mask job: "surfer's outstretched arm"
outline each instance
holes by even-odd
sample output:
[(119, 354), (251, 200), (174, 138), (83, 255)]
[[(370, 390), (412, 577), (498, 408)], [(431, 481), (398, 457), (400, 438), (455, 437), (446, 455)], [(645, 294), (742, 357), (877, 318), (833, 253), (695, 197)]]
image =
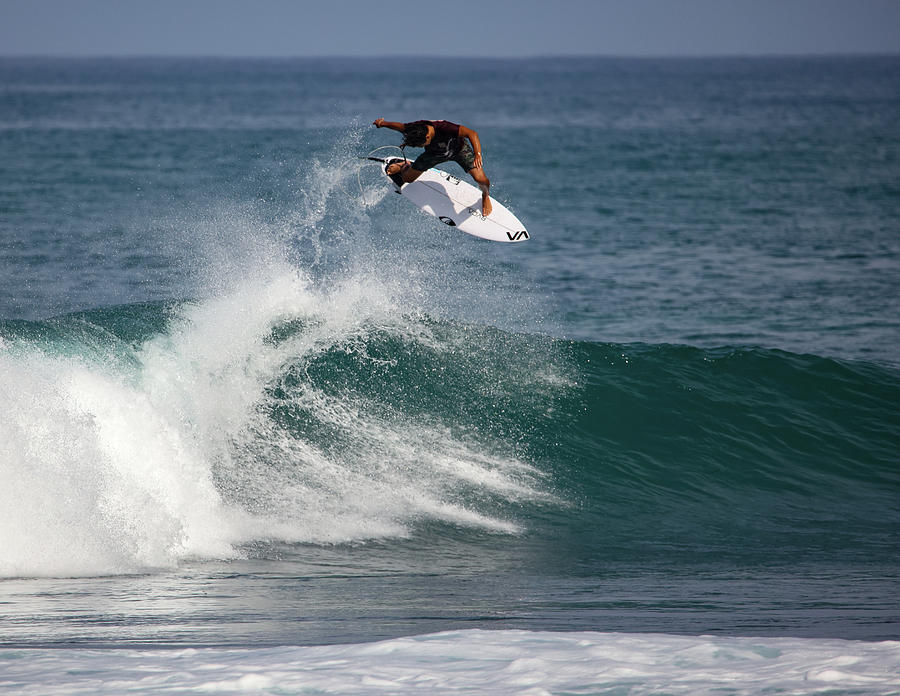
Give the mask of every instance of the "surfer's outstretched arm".
[(405, 132), (405, 124), (401, 122), (393, 122), (387, 121), (383, 118), (377, 118), (372, 124), (379, 128), (385, 127), (400, 132)]

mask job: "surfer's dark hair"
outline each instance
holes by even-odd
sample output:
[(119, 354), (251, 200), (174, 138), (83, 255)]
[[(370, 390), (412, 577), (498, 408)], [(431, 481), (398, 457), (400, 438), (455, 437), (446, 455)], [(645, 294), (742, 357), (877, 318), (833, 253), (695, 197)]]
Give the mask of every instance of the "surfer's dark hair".
[(404, 137), (403, 146), (423, 147), (428, 134), (428, 128), (427, 124), (419, 122), (404, 124)]

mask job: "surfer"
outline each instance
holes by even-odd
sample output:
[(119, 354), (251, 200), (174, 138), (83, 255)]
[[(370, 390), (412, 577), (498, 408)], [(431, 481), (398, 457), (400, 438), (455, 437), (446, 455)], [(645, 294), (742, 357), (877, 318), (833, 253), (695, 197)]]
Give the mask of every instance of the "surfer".
[(425, 171), (441, 163), (448, 161), (455, 161), (475, 180), (482, 192), (482, 214), (485, 218), (491, 213), (492, 206), (489, 194), (490, 182), (484, 171), (480, 140), (476, 131), (455, 123), (443, 120), (423, 120), (407, 123), (387, 121), (383, 118), (377, 118), (372, 124), (379, 128), (386, 127), (404, 134), (403, 146), (424, 147), (425, 151), (410, 165), (408, 162), (392, 164), (385, 173), (393, 177), (398, 174), (403, 183), (409, 183), (416, 179)]

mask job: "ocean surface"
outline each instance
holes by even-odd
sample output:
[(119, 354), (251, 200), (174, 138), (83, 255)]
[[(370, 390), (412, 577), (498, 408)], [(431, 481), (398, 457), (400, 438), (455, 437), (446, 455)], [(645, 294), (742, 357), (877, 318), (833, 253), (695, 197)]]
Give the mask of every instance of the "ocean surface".
[[(900, 57), (766, 59), (314, 60), (0, 59), (0, 692), (23, 694), (169, 693), (350, 694), (900, 694)], [(449, 118), (479, 131), (493, 196), (519, 215), (532, 236), (526, 243), (492, 245), (416, 212), (360, 155), (400, 141), (398, 133), (370, 126), (377, 119)]]

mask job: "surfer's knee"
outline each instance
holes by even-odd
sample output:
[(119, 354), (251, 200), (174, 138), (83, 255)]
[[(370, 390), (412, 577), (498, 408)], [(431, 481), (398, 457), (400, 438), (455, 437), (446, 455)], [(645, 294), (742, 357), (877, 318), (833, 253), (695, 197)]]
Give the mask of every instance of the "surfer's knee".
[(482, 190), (489, 189), (491, 184), (489, 179), (483, 170), (476, 169), (472, 169), (469, 173)]

